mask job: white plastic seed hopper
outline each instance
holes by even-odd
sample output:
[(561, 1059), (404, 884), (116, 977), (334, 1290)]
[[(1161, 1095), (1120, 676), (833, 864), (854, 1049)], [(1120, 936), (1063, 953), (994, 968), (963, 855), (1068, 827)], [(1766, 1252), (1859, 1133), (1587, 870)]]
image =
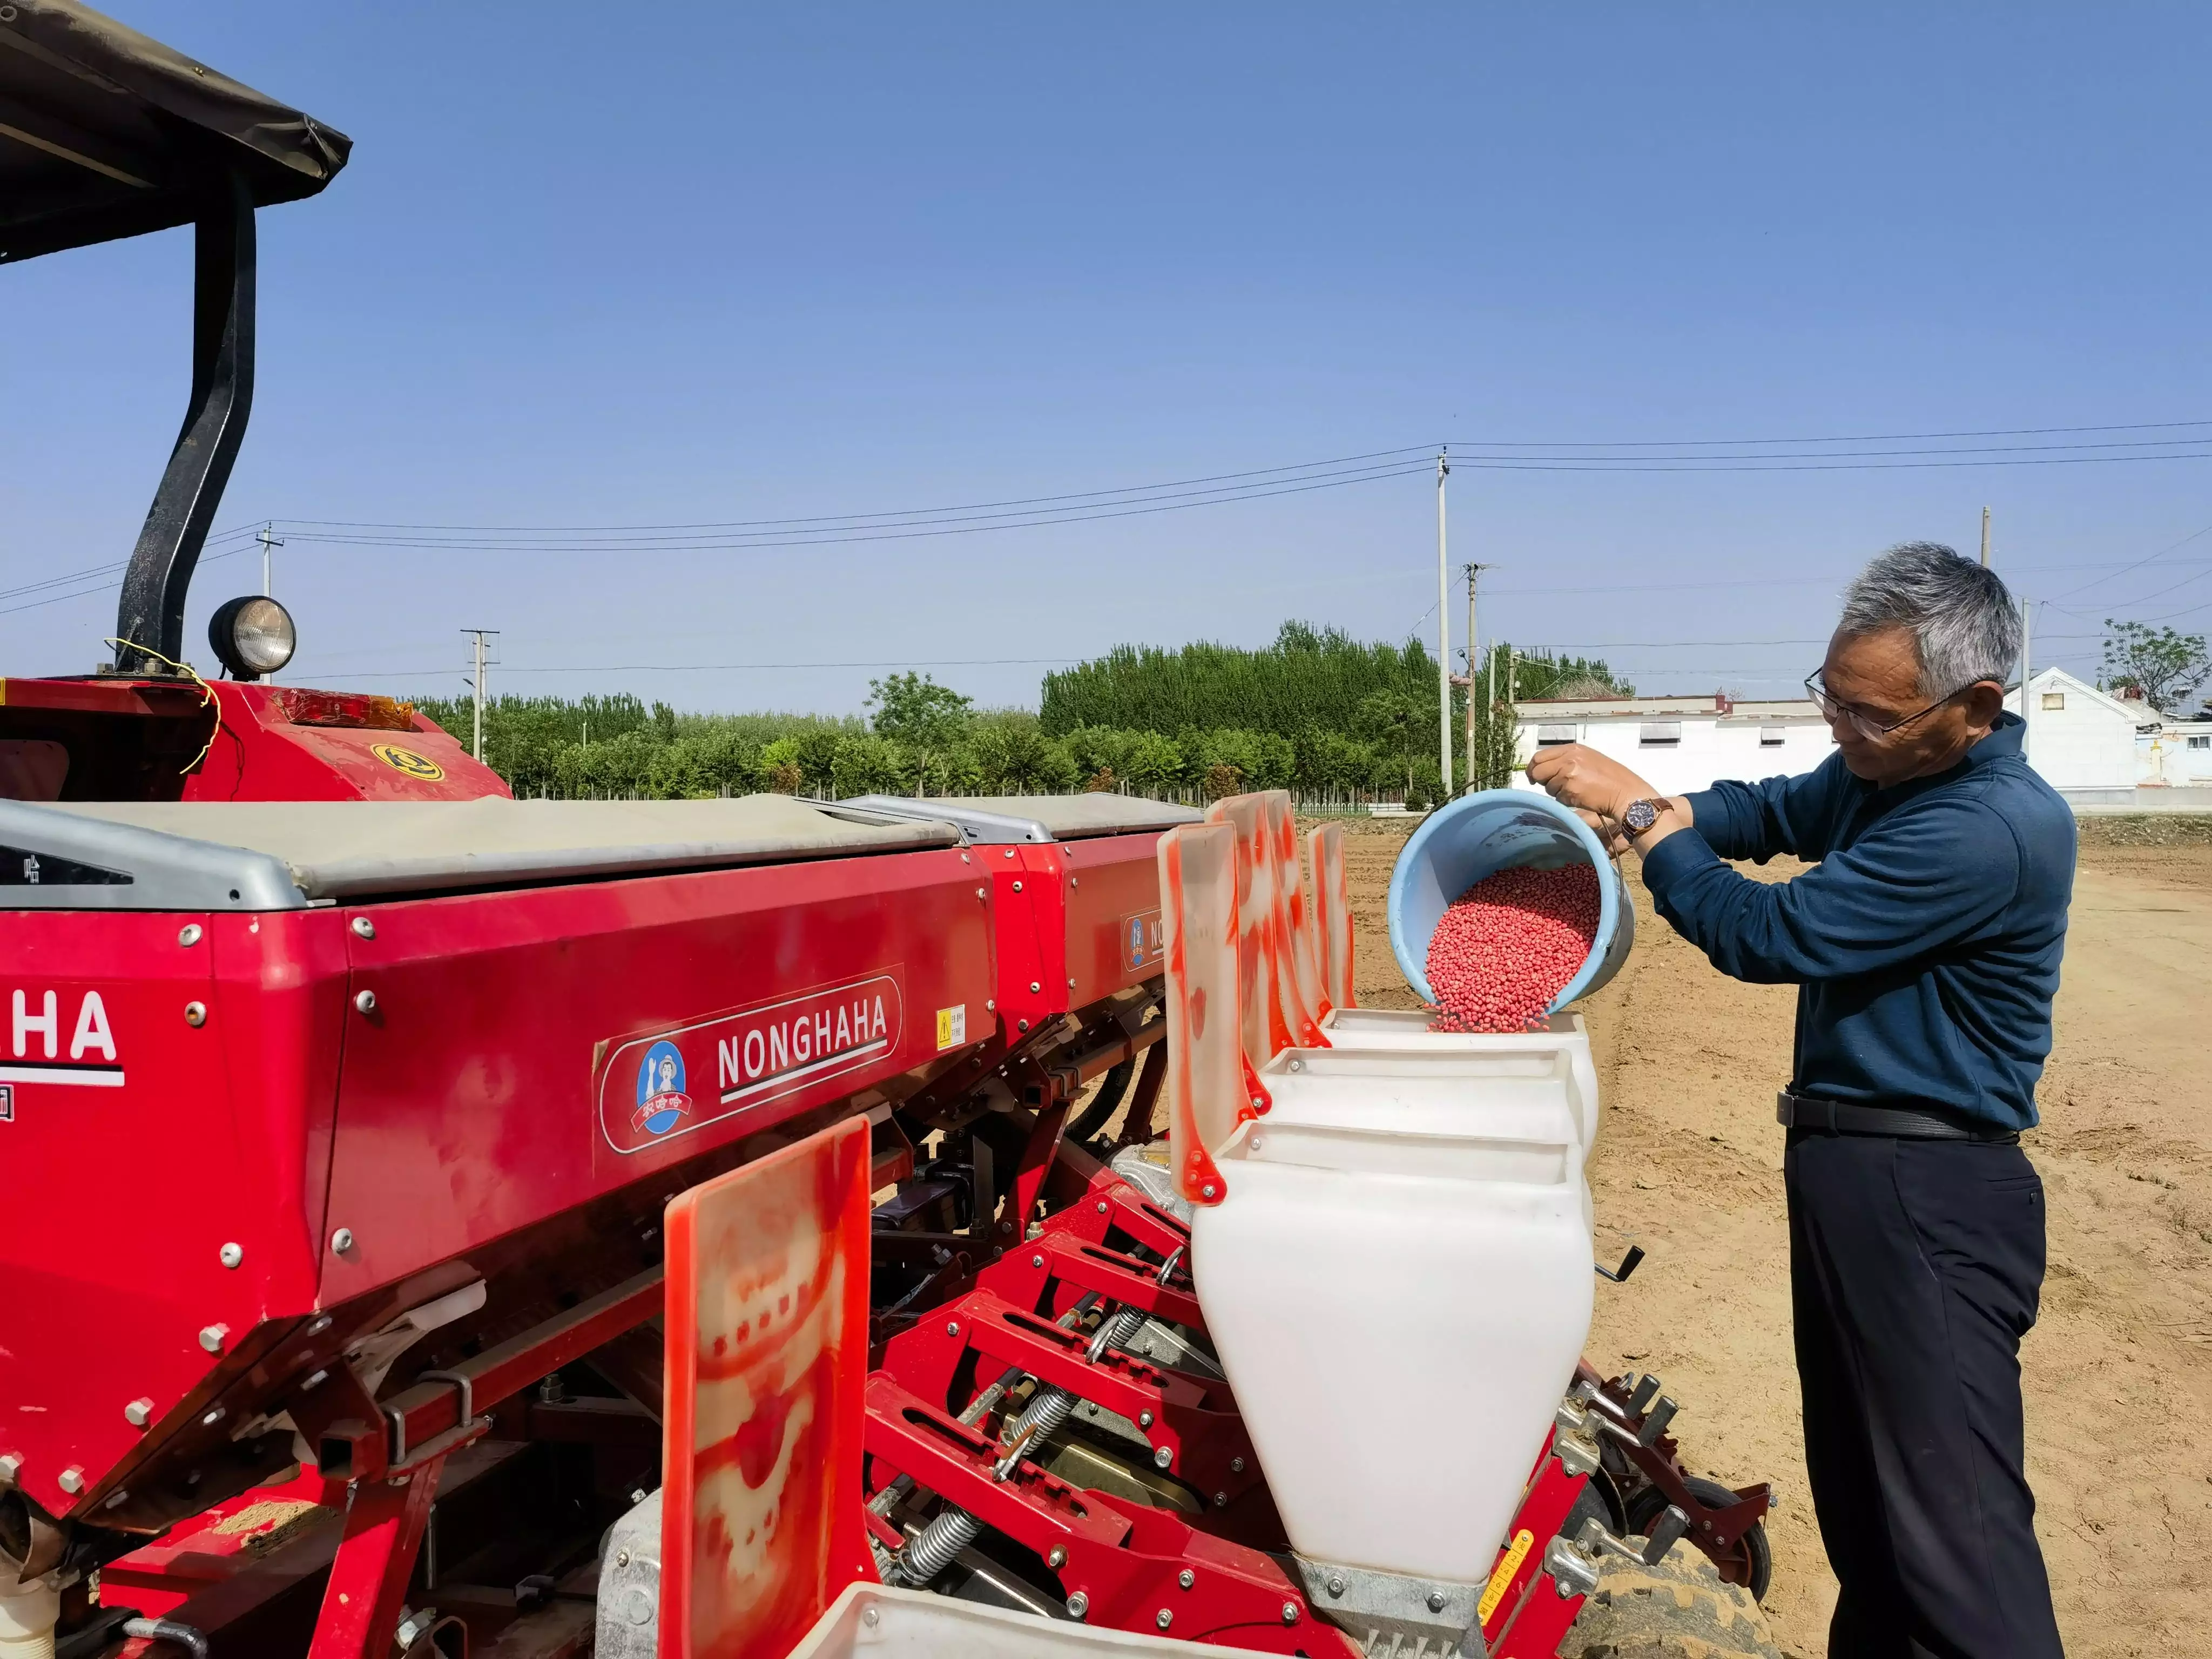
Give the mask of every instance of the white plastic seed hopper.
[[(1553, 1065), (1549, 1082), (1467, 1071), (1444, 1092), (1407, 1088), (1407, 1070), (1432, 1062), (1400, 1051), (1285, 1050), (1265, 1070), (1273, 1109), (1259, 1115), (1242, 1079), (1239, 1022), (1213, 1017), (1250, 1004), (1237, 979), (1238, 899), (1255, 884), (1238, 870), (1236, 831), (1213, 824), (1173, 830), (1159, 847), (1167, 940), (1171, 1168), (1194, 1213), (1194, 1274), (1222, 1364), (1237, 1395), (1314, 1604), (1354, 1635), (1437, 1641), (1449, 1652), (1478, 1624), (1477, 1604), (1521, 1493), (1532, 1448), (1542, 1443), (1589, 1329), (1594, 1285), (1581, 1133), (1566, 1099), (1571, 1068)], [(1391, 1410), (1373, 1409), (1377, 1374), (1391, 1379)], [(1469, 1109), (1468, 1099), (1498, 1095), (1496, 1109)], [(1327, 1070), (1288, 1070), (1325, 1054)], [(1452, 1433), (1424, 1433), (1423, 1425), (1460, 1425)]]

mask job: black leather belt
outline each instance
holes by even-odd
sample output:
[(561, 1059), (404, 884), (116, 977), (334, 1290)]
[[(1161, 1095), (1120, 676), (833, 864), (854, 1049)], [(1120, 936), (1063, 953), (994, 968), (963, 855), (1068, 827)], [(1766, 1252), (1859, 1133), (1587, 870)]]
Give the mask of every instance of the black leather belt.
[(1777, 1119), (1784, 1126), (1827, 1133), (2016, 1144), (2019, 1138), (2016, 1131), (2002, 1130), (1955, 1115), (1922, 1109), (1865, 1105), (1784, 1091), (1778, 1092)]

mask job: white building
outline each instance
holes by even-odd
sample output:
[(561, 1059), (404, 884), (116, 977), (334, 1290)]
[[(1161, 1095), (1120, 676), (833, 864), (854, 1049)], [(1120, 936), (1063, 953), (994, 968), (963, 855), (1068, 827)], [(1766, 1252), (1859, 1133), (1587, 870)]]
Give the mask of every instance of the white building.
[(2212, 788), (2212, 720), (2166, 720), (2156, 726), (2139, 728), (2136, 739), (2137, 787)]
[[(1810, 772), (1835, 748), (1829, 729), (1809, 699), (1737, 702), (1718, 693), (1714, 696), (1542, 700), (1516, 702), (1516, 765), (1524, 767), (1540, 746), (1579, 742), (1625, 763), (1662, 793), (1674, 795), (1706, 788), (1721, 780), (1753, 780)], [(1516, 787), (1528, 787), (1525, 774), (1516, 774)]]
[[(2027, 751), (2031, 763), (2053, 787), (2065, 793), (2132, 791), (2138, 781), (2138, 732), (2157, 728), (2160, 718), (2140, 700), (2124, 700), (2102, 690), (2055, 666), (2035, 674), (2028, 688)], [(2006, 708), (2020, 714), (2021, 697), (2017, 688), (2006, 699)]]
[[(1716, 781), (1800, 775), (1820, 766), (1835, 747), (1826, 725), (1810, 700), (1736, 702), (1719, 693), (1707, 696), (1529, 700), (1516, 703), (1516, 766), (1524, 767), (1540, 746), (1579, 742), (1623, 763), (1662, 793), (1676, 794), (1707, 788)], [(2054, 666), (2035, 674), (2029, 688), (2027, 758), (2049, 783), (2080, 805), (2154, 806), (2197, 799), (2136, 793), (2138, 789), (2212, 790), (2212, 721), (2165, 721), (2139, 700), (2122, 699)], [(2016, 687), (2004, 706), (2020, 714), (2022, 701)], [(1528, 787), (1524, 773), (1518, 773), (1516, 787)]]

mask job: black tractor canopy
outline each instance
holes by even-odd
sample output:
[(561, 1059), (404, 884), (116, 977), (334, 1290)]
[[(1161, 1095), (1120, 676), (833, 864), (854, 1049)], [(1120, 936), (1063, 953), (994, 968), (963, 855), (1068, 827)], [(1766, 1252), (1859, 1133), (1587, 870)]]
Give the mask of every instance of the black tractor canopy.
[(345, 136), (72, 0), (0, 0), (0, 261), (7, 262), (191, 223), (197, 227), (193, 377), (186, 418), (125, 574), (116, 629), (116, 672), (172, 673), (181, 661), (185, 596), (243, 435), (252, 398), (256, 209), (319, 192), (346, 163), (352, 143)]
[(255, 207), (299, 199), (321, 191), (345, 164), (352, 143), (346, 136), (73, 0), (0, 0), (0, 259), (12, 260), (198, 222), (211, 197), (226, 197), (234, 173)]

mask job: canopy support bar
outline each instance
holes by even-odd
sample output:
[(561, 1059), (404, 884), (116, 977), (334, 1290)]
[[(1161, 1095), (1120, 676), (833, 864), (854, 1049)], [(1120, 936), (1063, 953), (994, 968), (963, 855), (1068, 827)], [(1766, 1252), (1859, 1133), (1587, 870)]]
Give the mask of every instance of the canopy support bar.
[(181, 662), (186, 592), (240, 447), (250, 412), (253, 381), (256, 246), (254, 210), (247, 179), (234, 169), (197, 222), (192, 388), (185, 420), (148, 514), (125, 574), (118, 608), (113, 672), (135, 675), (174, 672), (149, 652)]

